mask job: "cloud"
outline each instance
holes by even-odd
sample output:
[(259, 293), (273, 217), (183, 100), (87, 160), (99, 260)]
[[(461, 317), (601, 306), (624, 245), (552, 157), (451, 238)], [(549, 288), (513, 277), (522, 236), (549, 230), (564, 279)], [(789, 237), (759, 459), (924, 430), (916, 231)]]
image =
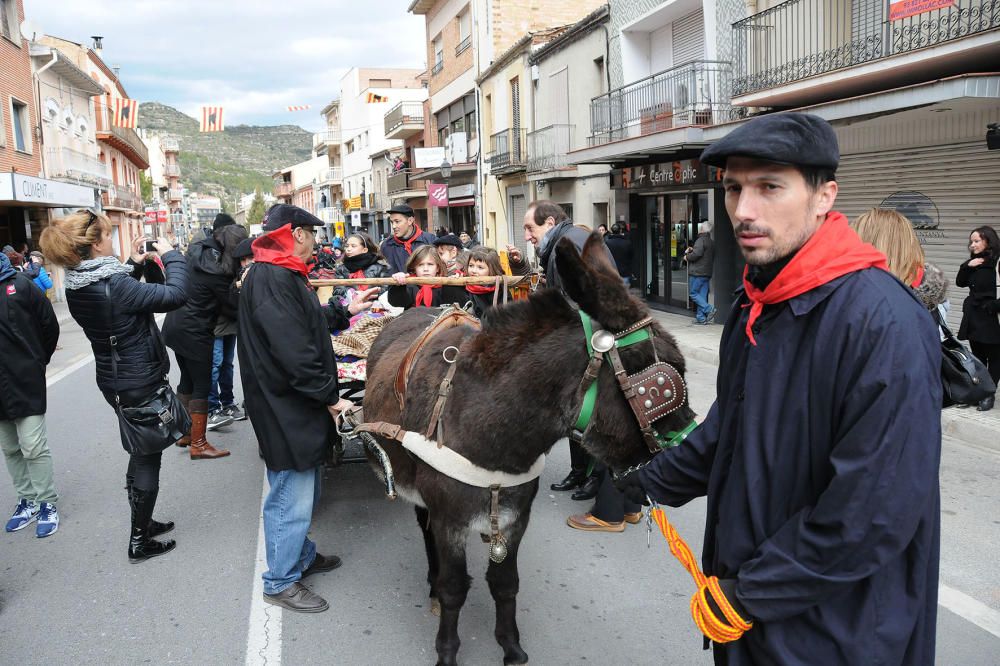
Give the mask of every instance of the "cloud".
[[(131, 97), (144, 101), (159, 101), (196, 116), (202, 104), (221, 104), (227, 107), (227, 124), (298, 124), (308, 129), (320, 128), (319, 110), (338, 95), (339, 78), (352, 66), (424, 68), (426, 59), (424, 19), (406, 12), (411, 0), (382, 0), (364, 3), (353, 0), (284, 0), (280, 2), (253, 0), (25, 0), (25, 16), (48, 34), (89, 45), (91, 34), (104, 36), (103, 58), (109, 65), (121, 67), (122, 82)], [(286, 105), (311, 104), (311, 111), (288, 113)]]

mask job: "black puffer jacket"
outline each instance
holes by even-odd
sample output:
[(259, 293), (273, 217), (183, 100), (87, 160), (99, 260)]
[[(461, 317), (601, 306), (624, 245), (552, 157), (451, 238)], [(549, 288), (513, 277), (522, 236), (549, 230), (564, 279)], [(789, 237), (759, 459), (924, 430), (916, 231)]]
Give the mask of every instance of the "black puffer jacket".
[(1000, 301), (997, 297), (997, 260), (987, 254), (977, 256), (986, 260), (977, 267), (969, 267), (969, 260), (962, 264), (956, 278), (956, 286), (969, 288), (969, 295), (963, 303), (963, 315), (958, 335), (958, 339), (987, 344), (1000, 344), (1000, 322), (997, 317), (1000, 312)]
[(223, 249), (212, 237), (190, 245), (187, 256), (188, 280), (186, 305), (168, 314), (164, 323), (163, 332), (164, 342), (177, 354), (184, 357), (209, 362), (212, 356), (217, 318), (220, 314), (232, 319), (236, 318), (239, 295), (233, 285), (235, 266), (226, 266), (223, 262)]
[[(114, 392), (116, 388), (113, 380), (109, 340), (111, 335), (116, 335), (118, 352), (118, 392), (157, 386), (169, 370), (169, 360), (155, 324), (151, 327), (149, 323), (153, 313), (172, 311), (184, 304), (187, 281), (184, 257), (176, 250), (163, 255), (162, 259), (166, 272), (166, 284), (151, 284), (139, 282), (134, 276), (141, 276), (142, 266), (137, 266), (132, 276), (121, 274), (66, 292), (70, 313), (84, 331), (91, 343), (96, 361), (97, 385), (104, 392)], [(104, 284), (109, 281), (113, 306), (109, 307)]]
[[(363, 266), (364, 278), (388, 278), (392, 276), (392, 271), (388, 264), (371, 253), (367, 253), (347, 260), (356, 267)], [(336, 265), (335, 272), (337, 279), (350, 279), (353, 271), (344, 263)], [(333, 289), (333, 298), (340, 300), (346, 298), (349, 287), (338, 286)]]

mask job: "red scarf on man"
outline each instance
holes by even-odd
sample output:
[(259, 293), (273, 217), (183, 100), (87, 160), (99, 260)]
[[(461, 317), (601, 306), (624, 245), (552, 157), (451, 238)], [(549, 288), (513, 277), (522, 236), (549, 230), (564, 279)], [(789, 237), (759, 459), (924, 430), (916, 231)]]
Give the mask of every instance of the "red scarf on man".
[(413, 232), (408, 240), (404, 240), (398, 236), (393, 236), (395, 240), (404, 246), (405, 251), (408, 256), (412, 254), (412, 246), (415, 240), (420, 236), (422, 232), (418, 224), (415, 223)]
[(872, 267), (888, 270), (886, 257), (872, 246), (863, 242), (850, 227), (847, 218), (839, 212), (830, 212), (821, 226), (764, 290), (757, 289), (747, 278), (749, 266), (745, 267), (743, 277), (744, 288), (749, 299), (750, 314), (745, 331), (751, 343), (757, 345), (752, 329), (764, 306), (782, 302), (803, 294), (846, 274)]
[(308, 278), (309, 271), (302, 259), (294, 255), (295, 240), (292, 236), (292, 229), (289, 223), (277, 229), (265, 234), (254, 240), (251, 246), (255, 263), (266, 263), (283, 267), (292, 271), (297, 272)]
[(433, 290), (440, 289), (440, 285), (421, 285), (418, 289), (415, 299), (415, 305), (420, 306), (433, 307)]

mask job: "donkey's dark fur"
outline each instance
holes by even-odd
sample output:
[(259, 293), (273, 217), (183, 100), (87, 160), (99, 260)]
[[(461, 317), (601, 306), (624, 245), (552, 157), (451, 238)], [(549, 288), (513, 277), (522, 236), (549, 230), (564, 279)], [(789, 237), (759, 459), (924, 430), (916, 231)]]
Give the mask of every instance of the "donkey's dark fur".
[[(364, 413), (366, 421), (386, 421), (420, 433), (426, 430), (439, 385), (448, 367), (441, 355), (446, 346), (459, 347), (458, 366), (437, 439), (481, 467), (515, 474), (525, 472), (533, 461), (567, 433), (578, 416), (583, 397), (578, 388), (589, 360), (579, 315), (558, 290), (543, 290), (525, 300), (487, 311), (481, 333), (466, 327), (448, 329), (430, 340), (414, 362), (402, 411), (393, 392), (394, 376), (408, 348), (440, 310), (413, 308), (386, 326), (369, 354)], [(458, 618), (469, 587), (465, 549), (469, 533), (489, 533), (490, 490), (466, 485), (441, 474), (404, 450), (397, 442), (381, 440), (392, 462), (399, 494), (418, 505), (417, 514), (427, 547), (431, 593), (440, 600), (441, 615), (436, 644), (440, 664), (455, 664), (459, 645)], [(593, 234), (581, 254), (565, 238), (556, 249), (565, 290), (599, 324), (611, 331), (620, 331), (649, 315), (644, 305), (629, 295), (615, 269), (610, 265), (599, 234)], [(526, 663), (515, 618), (519, 583), (517, 554), (538, 486), (538, 480), (500, 491), (501, 531), (508, 542), (508, 555), (501, 565), (490, 562), (486, 577), (497, 608), (495, 633), (507, 664)], [(600, 400), (582, 444), (598, 458), (617, 470), (650, 458), (634, 416), (607, 367), (598, 379)], [(656, 354), (684, 374), (684, 361), (673, 338), (654, 323)], [(621, 350), (622, 363), (630, 373), (653, 364), (653, 347), (645, 342)], [(687, 404), (655, 425), (660, 432), (682, 429), (694, 416)], [(485, 544), (479, 556), (488, 556)]]

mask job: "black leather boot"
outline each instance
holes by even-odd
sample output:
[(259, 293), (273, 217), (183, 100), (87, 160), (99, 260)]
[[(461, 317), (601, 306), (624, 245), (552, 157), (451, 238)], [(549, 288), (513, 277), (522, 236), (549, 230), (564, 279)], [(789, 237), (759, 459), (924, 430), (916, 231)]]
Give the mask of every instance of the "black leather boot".
[(567, 491), (576, 489), (583, 485), (586, 480), (586, 471), (582, 469), (571, 469), (567, 476), (560, 482), (556, 483), (550, 485), (550, 489), (554, 491)]
[[(151, 518), (149, 525), (149, 537), (155, 537), (173, 530), (175, 526), (174, 521), (161, 522)], [(133, 480), (131, 476), (126, 474), (126, 487), (128, 499), (131, 507), (132, 499), (131, 495)]]
[(979, 411), (988, 411), (994, 408), (995, 400), (995, 395), (992, 395), (979, 402), (977, 409)]
[(130, 563), (137, 563), (167, 553), (177, 545), (173, 540), (156, 541), (150, 537), (150, 522), (158, 491), (149, 491), (132, 487), (130, 496), (132, 513), (131, 524), (131, 532), (128, 553)]
[(576, 491), (571, 495), (571, 499), (576, 501), (591, 500), (597, 496), (600, 485), (600, 477), (596, 474), (592, 474), (586, 481), (581, 488)]

